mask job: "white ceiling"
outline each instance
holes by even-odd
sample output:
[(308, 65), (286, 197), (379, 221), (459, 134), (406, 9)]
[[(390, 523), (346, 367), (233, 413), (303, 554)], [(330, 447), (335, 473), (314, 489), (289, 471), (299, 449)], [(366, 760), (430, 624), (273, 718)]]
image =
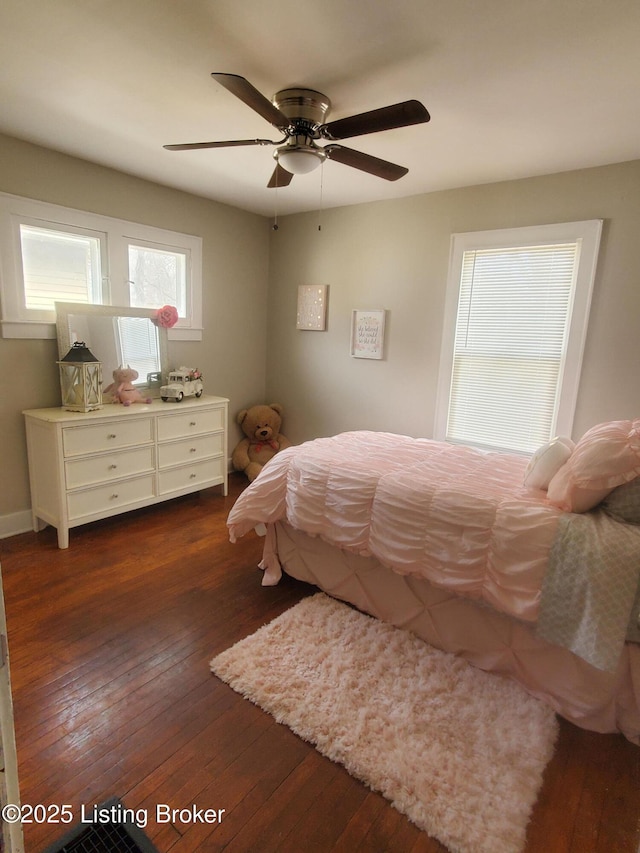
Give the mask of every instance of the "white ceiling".
[[(640, 158), (640, 2), (633, 0), (306, 0), (2, 0), (0, 11), (0, 132), (267, 216), (389, 198), (605, 164)], [(265, 188), (275, 164), (268, 146), (167, 153), (164, 143), (281, 137), (278, 131), (212, 79), (211, 71), (241, 74), (270, 99), (278, 89), (299, 85), (321, 91), (332, 100), (331, 120), (414, 98), (422, 101), (432, 115), (431, 123), (350, 139), (346, 145), (408, 167), (409, 175), (392, 183), (334, 162), (275, 191)]]

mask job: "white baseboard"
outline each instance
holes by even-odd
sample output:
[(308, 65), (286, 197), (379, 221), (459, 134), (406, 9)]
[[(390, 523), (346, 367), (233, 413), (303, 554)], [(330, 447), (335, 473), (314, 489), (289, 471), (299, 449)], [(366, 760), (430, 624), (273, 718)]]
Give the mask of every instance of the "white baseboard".
[(0, 516), (0, 539), (31, 531), (33, 531), (31, 511), (27, 510)]

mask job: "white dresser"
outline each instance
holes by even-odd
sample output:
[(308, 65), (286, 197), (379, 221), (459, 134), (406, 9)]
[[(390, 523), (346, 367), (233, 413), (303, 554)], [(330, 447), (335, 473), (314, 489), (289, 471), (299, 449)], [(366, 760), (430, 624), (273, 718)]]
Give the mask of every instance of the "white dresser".
[(87, 413), (70, 412), (60, 408), (25, 410), (33, 522), (34, 531), (48, 524), (57, 528), (59, 548), (69, 547), (69, 528), (220, 484), (227, 495), (227, 423), (228, 399), (219, 397), (204, 396), (175, 403), (154, 402), (147, 405), (106, 404), (99, 410)]

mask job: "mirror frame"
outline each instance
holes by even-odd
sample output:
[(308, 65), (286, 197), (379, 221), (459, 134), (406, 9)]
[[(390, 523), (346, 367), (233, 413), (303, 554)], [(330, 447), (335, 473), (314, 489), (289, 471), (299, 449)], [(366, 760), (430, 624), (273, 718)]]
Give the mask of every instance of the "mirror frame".
[[(69, 317), (73, 315), (83, 315), (99, 317), (142, 317), (151, 320), (157, 315), (157, 310), (122, 306), (102, 305), (94, 305), (85, 303), (55, 302), (56, 318), (56, 329), (58, 345), (59, 359), (63, 358), (72, 347)], [(157, 325), (161, 370), (163, 382), (169, 369), (167, 341), (168, 337), (166, 328)], [(144, 394), (148, 394), (153, 397), (160, 397), (159, 386), (150, 386), (146, 382), (135, 386)], [(112, 378), (103, 376), (103, 384), (109, 384)]]

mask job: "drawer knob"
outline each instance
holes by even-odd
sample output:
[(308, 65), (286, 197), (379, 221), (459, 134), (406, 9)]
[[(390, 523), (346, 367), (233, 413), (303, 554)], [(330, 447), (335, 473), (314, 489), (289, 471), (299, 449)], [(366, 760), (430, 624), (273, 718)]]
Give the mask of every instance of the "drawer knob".
[(117, 437), (116, 434), (112, 433), (110, 434), (108, 434), (107, 438), (110, 439), (115, 439)]
[(196, 452), (196, 448), (195, 447), (191, 447), (190, 450), (191, 453), (195, 453)]
[(195, 421), (191, 421), (190, 424), (191, 427), (196, 426), (196, 422)]
[(191, 473), (190, 475), (190, 479), (192, 479), (196, 478), (197, 475), (195, 473)]
[(107, 467), (109, 467), (109, 470), (114, 470), (118, 467), (117, 466), (116, 464), (111, 464)]
[(115, 494), (112, 494), (110, 499), (113, 500), (118, 498), (119, 497), (118, 493), (113, 493)]

